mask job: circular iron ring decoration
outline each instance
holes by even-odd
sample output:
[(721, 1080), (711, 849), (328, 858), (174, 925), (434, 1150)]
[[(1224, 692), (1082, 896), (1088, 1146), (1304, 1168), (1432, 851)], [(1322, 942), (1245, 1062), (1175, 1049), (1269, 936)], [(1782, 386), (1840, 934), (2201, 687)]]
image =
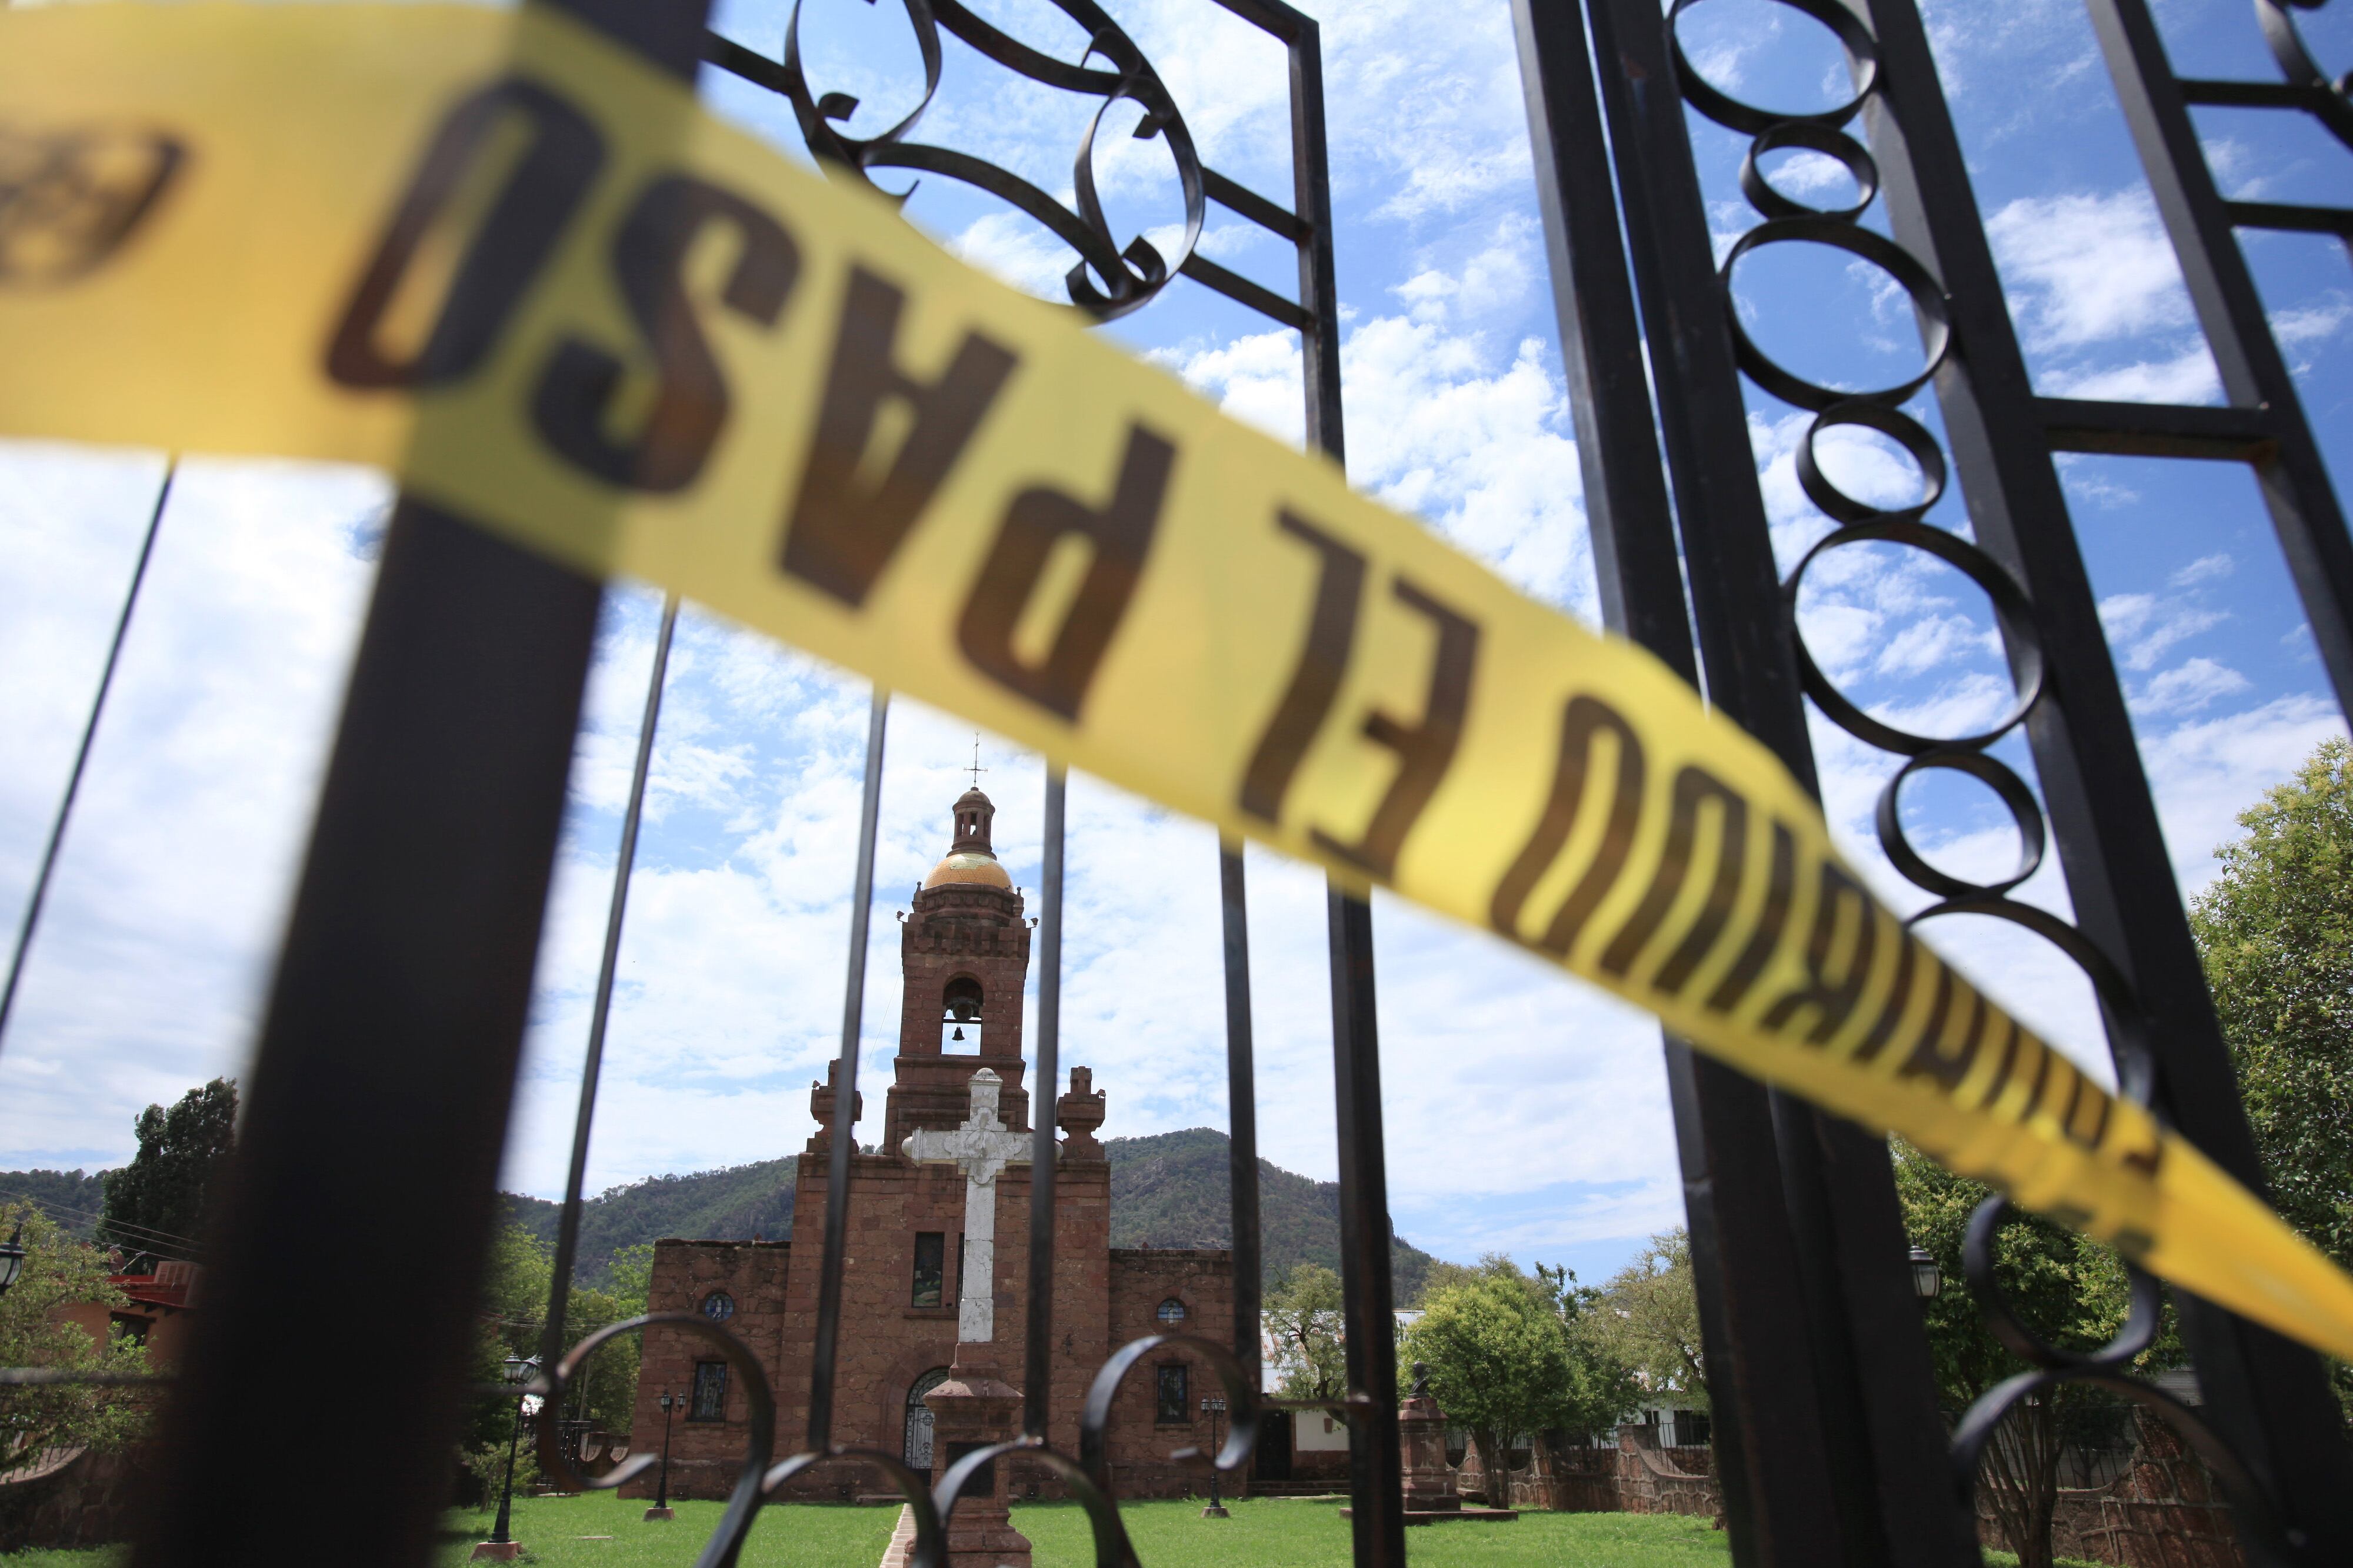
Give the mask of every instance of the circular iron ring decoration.
[[(1805, 690), (1840, 728), (1882, 750), (1915, 757), (1934, 752), (1982, 749), (2018, 725), (2039, 700), (2044, 681), (2044, 660), (2025, 595), (2008, 574), (1973, 544), (1931, 524), (1901, 515), (1839, 529), (1813, 545), (1783, 584), (1784, 606)], [(2010, 710), (1994, 725), (1978, 733), (1956, 737), (1928, 737), (1909, 732), (1869, 715), (1840, 691), (1812, 658), (1798, 616), (1798, 596), (1805, 575), (1815, 560), (1830, 550), (1862, 542), (1892, 542), (1917, 549), (1959, 570), (1986, 594), (2010, 657), (2014, 700)]]
[[(1947, 463), (1939, 445), (1924, 427), (1909, 416), (1878, 403), (1856, 400), (1836, 405), (1820, 412), (1810, 425), (1795, 454), (1795, 468), (1802, 490), (1817, 508), (1841, 524), (1861, 524), (1882, 520), (1917, 519), (1941, 500), (1947, 483)], [(1849, 495), (1831, 481), (1820, 468), (1815, 443), (1824, 431), (1844, 426), (1873, 429), (1897, 442), (1913, 459), (1921, 479), (1921, 499), (1901, 508), (1882, 508)]]
[[(1842, 218), (1818, 216), (1772, 218), (1746, 232), (1731, 247), (1718, 271), (1727, 319), (1741, 369), (1767, 392), (1790, 405), (1819, 413), (1851, 400), (1899, 404), (1926, 384), (1943, 364), (1951, 346), (1951, 328), (1946, 299), (1938, 283), (1911, 253), (1890, 239)], [(1772, 244), (1810, 242), (1839, 249), (1883, 268), (1905, 289), (1925, 326), (1924, 363), (1918, 373), (1895, 385), (1862, 392), (1825, 388), (1799, 376), (1777, 363), (1752, 341), (1740, 321), (1734, 296), (1733, 273), (1741, 258)]]
[(1978, 915), (2003, 920), (2046, 940), (2084, 973), (2106, 1018), (2120, 1098), (2143, 1106), (2148, 1105), (2155, 1082), (2154, 1057), (2149, 1046), (2147, 1018), (2135, 992), (2113, 961), (2076, 926), (2047, 910), (1997, 893), (1949, 898), (1914, 913), (1903, 921), (1907, 931), (1943, 915)]
[[(1106, 1492), (1112, 1489), (1106, 1439), (1113, 1414), (1113, 1402), (1124, 1379), (1149, 1352), (1165, 1348), (1180, 1349), (1201, 1358), (1217, 1373), (1229, 1402), (1227, 1439), (1212, 1461), (1218, 1470), (1232, 1473), (1248, 1461), (1256, 1441), (1261, 1399), (1238, 1360), (1226, 1347), (1200, 1338), (1185, 1335), (1155, 1335), (1138, 1339), (1123, 1347), (1104, 1363), (1092, 1384), (1082, 1410), (1081, 1427), (1081, 1461)], [(1171, 1460), (1197, 1457), (1199, 1450), (1188, 1447), (1170, 1454)]]
[[(710, 1342), (719, 1349), (744, 1390), (747, 1401), (747, 1452), (724, 1514), (697, 1559), (695, 1568), (733, 1568), (765, 1497), (763, 1477), (775, 1450), (776, 1410), (766, 1369), (735, 1334), (697, 1313), (664, 1312), (642, 1315), (613, 1323), (586, 1336), (552, 1370), (517, 1392), (540, 1394), (551, 1408), (560, 1408), (565, 1389), (595, 1352), (617, 1336), (656, 1326), (683, 1330)], [(582, 1475), (565, 1458), (559, 1422), (541, 1422), (537, 1446), (540, 1463), (562, 1487), (575, 1491), (616, 1489), (656, 1464), (653, 1453), (635, 1455), (599, 1479)]]
[[(1858, 216), (1874, 201), (1880, 184), (1877, 165), (1867, 150), (1843, 131), (1805, 121), (1784, 121), (1757, 135), (1744, 157), (1739, 173), (1740, 186), (1752, 205), (1767, 218), (1817, 216), (1848, 220)], [(1857, 200), (1838, 208), (1819, 208), (1799, 202), (1775, 187), (1760, 167), (1759, 160), (1769, 153), (1796, 149), (1829, 156), (1841, 164), (1857, 186)]]
[(1844, 50), (1858, 84), (1850, 100), (1832, 109), (1805, 114), (1767, 110), (1736, 99), (1711, 85), (1685, 56), (1678, 25), (1682, 14), (1703, 0), (1674, 0), (1666, 18), (1666, 34), (1683, 100), (1710, 119), (1730, 129), (1753, 136), (1790, 121), (1834, 129), (1852, 119), (1876, 89), (1880, 68), (1875, 39), (1857, 16), (1834, 0), (1777, 0), (1779, 4), (1814, 19), (1832, 33)]
[[(1172, 98), (1134, 41), (1092, 0), (1052, 0), (1088, 33), (1088, 47), (1076, 66), (1047, 55), (1005, 34), (954, 0), (902, 0), (924, 62), (924, 92), (914, 109), (895, 124), (871, 138), (852, 138), (835, 127), (857, 110), (859, 100), (841, 92), (814, 96), (803, 72), (798, 34), (801, 4), (796, 0), (786, 32), (782, 83), (813, 156), (871, 185), (871, 170), (892, 167), (935, 174), (978, 188), (1021, 211), (1078, 253), (1080, 259), (1064, 278), (1071, 303), (1101, 321), (1117, 319), (1148, 303), (1178, 273), (1196, 247), (1206, 218), (1206, 197), (1198, 153)], [(1036, 185), (978, 156), (906, 139), (936, 97), (944, 66), (938, 30), (943, 26), (1000, 66), (1050, 87), (1104, 100), (1087, 123), (1074, 161), (1073, 185), (1080, 210), (1074, 213)], [(1163, 139), (1176, 163), (1184, 205), (1184, 231), (1175, 257), (1169, 259), (1140, 235), (1121, 249), (1099, 202), (1092, 164), (1096, 140), (1104, 114), (1120, 100), (1134, 101), (1145, 111), (1133, 134), (1135, 140)], [(1097, 55), (1112, 64), (1110, 71), (1090, 68)]]
[(1984, 1450), (2002, 1419), (2017, 1403), (2063, 1384), (2075, 1384), (2102, 1388), (2164, 1419), (2217, 1477), (2241, 1526), (2269, 1547), (2278, 1560), (2299, 1564), (2312, 1563), (2302, 1531), (2283, 1531), (2269, 1497), (2232, 1449), (2190, 1408), (2153, 1385), (2118, 1373), (2084, 1368), (2022, 1373), (1995, 1386), (1972, 1405), (1955, 1432), (1950, 1451), (1957, 1497), (1964, 1511), (1974, 1518), (1976, 1479)]
[[(1883, 789), (1876, 808), (1876, 831), (1883, 848), (1898, 872), (1917, 886), (1944, 898), (1999, 897), (2030, 879), (2042, 864), (2046, 849), (2045, 824), (2036, 797), (2013, 770), (1980, 751), (1948, 749), (1922, 753), (1908, 759)], [(1900, 792), (1906, 780), (1931, 770), (1953, 771), (1976, 779), (1992, 789), (2010, 813), (2021, 841), (2018, 864), (2009, 876), (1993, 883), (1972, 883), (1933, 867), (1910, 843), (1900, 816)]]
[(1968, 1284), (1986, 1316), (1989, 1331), (2011, 1352), (2031, 1364), (2047, 1370), (2072, 1368), (2121, 1373), (2153, 1340), (2159, 1326), (2161, 1297), (2156, 1279), (2126, 1259), (2130, 1299), (2126, 1319), (2108, 1343), (2093, 1352), (2073, 1352), (2052, 1345), (2023, 1320), (2000, 1287), (1995, 1274), (1995, 1244), (2000, 1231), (2015, 1212), (2008, 1197), (1998, 1194), (1982, 1201), (1972, 1213), (1964, 1238), (1963, 1259)]
[(2256, 16), (2275, 63), (2288, 84), (2326, 95), (2315, 108), (2317, 116), (2341, 140), (2353, 146), (2353, 103), (2348, 103), (2348, 93), (2353, 90), (2353, 71), (2331, 82), (2307, 47), (2291, 9), (2320, 10), (2323, 0), (2255, 0)]
[(2129, 1361), (2151, 1342), (2159, 1325), (2160, 1294), (2156, 1280), (2126, 1259), (2131, 1294), (2127, 1319), (2109, 1343), (2091, 1352), (2069, 1352), (2052, 1345), (2021, 1319), (1993, 1277), (1993, 1242), (2011, 1205), (1999, 1194), (1985, 1201), (1972, 1214), (1964, 1244), (1964, 1272), (1990, 1330), (2006, 1347), (2038, 1369), (2013, 1376), (1991, 1388), (1970, 1406), (1955, 1431), (1950, 1450), (1954, 1483), (1963, 1509), (1974, 1515), (1976, 1481), (1985, 1448), (2001, 1422), (2017, 1404), (2072, 1383), (2101, 1388), (2158, 1415), (2170, 1426), (2219, 1479), (2241, 1523), (2281, 1559), (2294, 1563), (2310, 1562), (2302, 1531), (2283, 1531), (2268, 1493), (2223, 1441), (2189, 1406), (2126, 1371)]

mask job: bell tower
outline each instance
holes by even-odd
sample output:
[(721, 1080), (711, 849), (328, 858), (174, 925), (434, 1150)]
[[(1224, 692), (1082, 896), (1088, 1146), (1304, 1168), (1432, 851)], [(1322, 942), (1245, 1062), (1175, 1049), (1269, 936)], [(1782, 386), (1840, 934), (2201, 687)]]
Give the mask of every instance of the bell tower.
[(981, 1068), (992, 1068), (1003, 1082), (998, 1112), (1011, 1130), (1027, 1130), (1029, 1105), (1021, 1053), (1024, 993), (1031, 935), (1023, 900), (995, 856), (991, 840), (994, 803), (976, 785), (954, 803), (952, 839), (946, 854), (916, 891), (902, 924), (902, 1012), (894, 1082), (889, 1092), (881, 1149), (895, 1150), (905, 1136), (919, 1128), (950, 1129), (962, 1123), (968, 1112), (970, 1078)]

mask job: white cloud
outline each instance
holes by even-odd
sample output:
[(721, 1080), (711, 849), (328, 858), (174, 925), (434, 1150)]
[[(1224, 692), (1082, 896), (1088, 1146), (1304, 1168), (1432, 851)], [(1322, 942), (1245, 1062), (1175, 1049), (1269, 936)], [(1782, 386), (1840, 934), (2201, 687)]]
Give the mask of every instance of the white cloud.
[(2009, 289), (2010, 308), (2026, 347), (2037, 359), (2038, 382), (2053, 393), (2087, 399), (2204, 403), (2219, 395), (2219, 380), (2195, 320), (2169, 240), (2147, 191), (2136, 186), (2112, 192), (2083, 192), (2013, 198), (1989, 216), (1986, 227)]
[(2233, 558), (2228, 552), (2216, 552), (2200, 557), (2174, 573), (2168, 580), (2170, 585), (2177, 588), (2185, 588), (2230, 576), (2235, 569)]
[[(22, 1164), (111, 1163), (128, 1144), (134, 1112), (213, 1076), (242, 1071), (316, 791), (371, 569), (364, 556), (387, 500), (381, 477), (323, 465), (188, 463), (181, 467), (0, 1059), (0, 1138)], [(20, 910), (56, 807), (153, 496), (153, 460), (7, 442), (0, 445), (0, 664), (19, 677), (0, 685), (0, 718), (14, 739), (0, 777), (0, 907)]]
[(2206, 608), (2181, 598), (2163, 597), (2143, 593), (2113, 594), (2098, 602), (2098, 613), (2111, 646), (2118, 650), (2124, 667), (2137, 672), (2151, 668), (2175, 646), (2229, 619), (2228, 612)]
[(2266, 790), (2285, 780), (2322, 740), (2346, 734), (2344, 716), (2331, 700), (2313, 693), (2278, 698), (2255, 707), (2140, 736), (2140, 747), (2178, 877), (2186, 892), (2202, 888), (2214, 873), (2213, 849), (2241, 833), (2234, 819)]
[[(1343, 343), (1350, 477), (1384, 501), (1425, 518), (1534, 595), (1598, 619), (1598, 596), (1580, 508), (1581, 480), (1567, 422), (1565, 390), (1540, 342), (1527, 339), (1502, 363), (1480, 333), (1449, 331), (1446, 321), (1450, 301), (1480, 300), (1498, 288), (1514, 237), (1504, 235), (1456, 275), (1425, 269), (1397, 290), (1415, 308), (1410, 316), (1384, 316), (1356, 322)], [(1303, 433), (1297, 338), (1270, 331), (1192, 352), (1167, 351), (1155, 356), (1234, 415), (1295, 443)]]
[(2201, 710), (2222, 698), (2249, 690), (2251, 684), (2240, 672), (2205, 658), (2194, 658), (2153, 678), (2134, 698), (2135, 711), (2149, 715)]

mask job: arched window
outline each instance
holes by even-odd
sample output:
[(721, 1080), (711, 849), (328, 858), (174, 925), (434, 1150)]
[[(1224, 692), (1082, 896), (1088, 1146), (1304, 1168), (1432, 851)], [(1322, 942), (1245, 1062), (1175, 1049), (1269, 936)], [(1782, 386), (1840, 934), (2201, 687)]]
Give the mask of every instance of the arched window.
[(951, 1370), (944, 1366), (924, 1373), (912, 1384), (905, 1404), (902, 1460), (908, 1468), (928, 1479), (934, 1462), (934, 1413), (923, 1403), (924, 1395), (948, 1379)]
[(1181, 1327), (1187, 1319), (1188, 1310), (1180, 1300), (1173, 1297), (1165, 1300), (1159, 1306), (1155, 1314), (1158, 1321), (1164, 1327), (1173, 1330)]

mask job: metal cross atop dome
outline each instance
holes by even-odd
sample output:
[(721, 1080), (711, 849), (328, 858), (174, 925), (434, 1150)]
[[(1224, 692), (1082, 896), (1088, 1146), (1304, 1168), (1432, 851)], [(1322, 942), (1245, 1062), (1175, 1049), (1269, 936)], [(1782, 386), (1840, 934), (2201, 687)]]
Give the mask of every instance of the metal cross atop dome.
[(976, 790), (978, 786), (977, 781), (979, 773), (988, 771), (977, 763), (980, 742), (980, 735), (976, 731), (974, 744), (974, 759), (967, 770), (973, 776), (972, 787)]

